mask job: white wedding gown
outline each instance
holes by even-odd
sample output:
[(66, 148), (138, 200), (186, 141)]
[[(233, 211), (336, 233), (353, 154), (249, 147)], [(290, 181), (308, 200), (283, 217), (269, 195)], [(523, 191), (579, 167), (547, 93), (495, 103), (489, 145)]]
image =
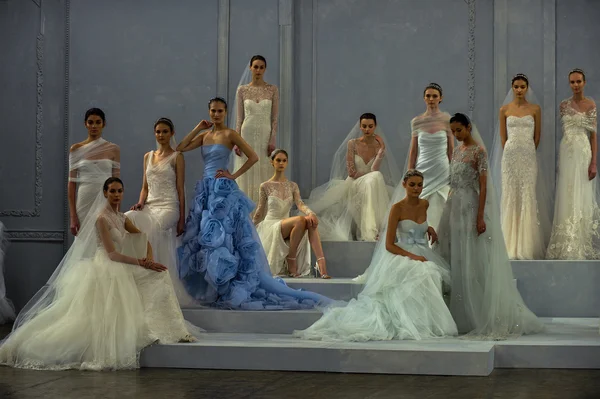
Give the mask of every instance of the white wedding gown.
[(429, 201), (429, 207), (427, 213), (427, 223), (436, 230), (450, 189), (449, 184), (448, 133), (442, 130), (432, 133), (418, 129), (418, 147), (419, 151), (415, 167), (419, 171), (423, 173), (424, 179), (423, 190), (420, 197)]
[(376, 161), (376, 155), (366, 162), (356, 151), (353, 139), (349, 141), (350, 160), (347, 165), (348, 169), (353, 169), (361, 176), (357, 178), (348, 177), (344, 180), (333, 180), (329, 182), (327, 189), (323, 195), (311, 195), (308, 201), (310, 208), (319, 216), (319, 229), (322, 240), (327, 241), (352, 241), (355, 235), (357, 241), (376, 241), (383, 221), (386, 217), (386, 212), (390, 199), (390, 193), (395, 188), (387, 186), (383, 174), (378, 170), (373, 170), (373, 166)]
[(398, 240), (397, 245), (409, 252), (427, 258), (426, 262), (415, 261), (407, 257), (395, 255), (387, 251), (377, 260), (380, 264), (368, 266), (372, 271), (368, 276), (364, 287), (356, 299), (352, 299), (345, 307), (334, 307), (326, 309), (323, 316), (306, 330), (294, 332), (294, 336), (305, 339), (331, 341), (409, 340), (416, 340), (457, 335), (456, 325), (444, 300), (442, 289), (450, 285), (447, 263), (429, 248), (426, 233), (428, 227), (427, 222), (419, 224), (411, 220), (401, 220), (398, 225), (397, 234)]
[[(14, 330), (0, 347), (0, 364), (21, 368), (54, 370), (73, 369), (89, 370), (130, 369), (139, 367), (139, 355), (142, 349), (153, 342), (172, 343), (191, 339), (175, 296), (169, 275), (165, 272), (157, 272), (134, 265), (111, 261), (98, 236), (98, 245), (93, 259), (79, 260), (74, 265), (64, 266), (63, 273), (57, 277), (52, 303)], [(106, 221), (116, 251), (125, 255), (140, 258), (145, 257), (147, 242), (145, 234), (129, 234), (123, 226), (127, 217), (108, 208), (99, 215)], [(79, 245), (77, 239), (73, 245)]]
[[(254, 86), (250, 84), (239, 86), (237, 94), (237, 112), (236, 131), (240, 133), (242, 137), (258, 155), (259, 161), (245, 173), (235, 180), (239, 187), (254, 203), (258, 203), (260, 184), (269, 179), (273, 173), (272, 167), (267, 149), (271, 136), (276, 134), (278, 121), (278, 108), (279, 96), (278, 89), (275, 85)], [(234, 170), (238, 170), (248, 159), (243, 153), (242, 157), (234, 156)]]
[(547, 253), (547, 259), (577, 260), (594, 259), (600, 259), (600, 210), (598, 206), (596, 188), (598, 177), (590, 181), (588, 177), (588, 170), (592, 155), (589, 134), (597, 129), (597, 113), (595, 105), (591, 109), (584, 111), (578, 110), (571, 98), (561, 102), (560, 111), (563, 130), (563, 137), (560, 144), (555, 209), (552, 233)]
[(536, 190), (538, 170), (534, 138), (535, 122), (533, 115), (529, 115), (522, 117), (510, 116), (506, 117), (507, 139), (504, 147), (501, 166), (502, 178), (502, 197), (501, 201), (502, 229), (508, 253), (510, 259), (543, 259), (545, 250), (543, 235), (539, 220)]
[[(287, 241), (282, 238), (281, 225), (282, 220), (290, 217), (290, 210), (293, 204), (297, 205), (298, 210), (307, 215), (312, 212), (301, 200), (299, 188), (296, 183), (287, 180), (282, 182), (272, 181), (266, 181), (260, 187), (260, 195), (258, 205), (253, 218), (257, 231), (266, 254), (273, 275), (287, 275), (288, 269), (286, 258), (288, 256), (289, 248)], [(299, 244), (296, 257), (297, 273), (306, 277), (310, 272), (311, 254), (307, 231), (305, 232)]]
[(140, 211), (129, 211), (125, 214), (142, 232), (146, 233), (152, 247), (154, 260), (164, 265), (168, 268), (176, 295), (181, 306), (191, 305), (194, 301), (184, 288), (179, 277), (177, 265), (177, 252), (178, 242), (176, 229), (180, 214), (179, 207), (179, 201), (176, 183), (175, 162), (179, 152), (175, 152), (168, 157), (154, 164), (153, 159), (154, 152), (150, 152), (146, 167), (146, 177), (148, 185), (148, 194), (144, 208)]
[(0, 325), (7, 323), (15, 319), (15, 312), (14, 307), (12, 303), (6, 296), (6, 289), (4, 275), (4, 263), (5, 257), (8, 241), (5, 236), (5, 228), (4, 224), (0, 222)]
[(450, 184), (451, 190), (443, 212), (438, 231), (439, 241), (436, 250), (450, 266), (452, 284), (450, 302), (450, 309), (458, 328), (459, 333), (468, 333), (479, 338), (488, 339), (505, 339), (510, 336), (540, 332), (544, 326), (525, 305), (514, 283), (511, 265), (502, 234), (498, 212), (494, 207), (494, 192), (488, 180), (487, 198), (484, 217), (486, 231), (480, 236), (477, 231), (477, 220), (481, 175), (488, 175), (487, 155), (484, 149), (478, 145), (471, 146), (455, 148), (450, 167)]

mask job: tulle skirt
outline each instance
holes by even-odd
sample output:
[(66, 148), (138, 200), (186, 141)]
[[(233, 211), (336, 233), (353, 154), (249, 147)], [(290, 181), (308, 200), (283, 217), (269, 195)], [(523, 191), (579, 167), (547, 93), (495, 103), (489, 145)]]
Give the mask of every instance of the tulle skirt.
[(388, 187), (381, 172), (373, 171), (355, 179), (349, 177), (345, 180), (332, 181), (323, 186), (317, 188), (312, 192), (307, 205), (319, 216), (319, 230), (321, 238), (326, 241), (351, 241), (355, 238), (360, 241), (377, 241), (379, 230), (385, 218), (390, 199), (390, 193), (393, 188)]
[(71, 269), (59, 278), (53, 303), (16, 329), (0, 346), (0, 364), (21, 368), (59, 370), (67, 369), (98, 370), (133, 369), (139, 367), (139, 355), (142, 349), (153, 342), (172, 343), (191, 339), (175, 297), (168, 273), (151, 271), (137, 266), (111, 261), (104, 250), (100, 249), (93, 260), (84, 261)]
[(410, 252), (426, 256), (427, 262), (415, 261), (407, 257), (395, 255), (386, 251), (378, 261), (381, 265), (366, 277), (366, 283), (362, 292), (345, 307), (333, 307), (326, 309), (323, 317), (306, 330), (293, 332), (295, 336), (304, 339), (334, 341), (406, 340), (418, 340), (446, 336), (457, 335), (457, 328), (443, 297), (443, 286), (449, 287), (449, 272), (442, 266), (446, 262), (427, 248), (418, 250), (413, 247)]

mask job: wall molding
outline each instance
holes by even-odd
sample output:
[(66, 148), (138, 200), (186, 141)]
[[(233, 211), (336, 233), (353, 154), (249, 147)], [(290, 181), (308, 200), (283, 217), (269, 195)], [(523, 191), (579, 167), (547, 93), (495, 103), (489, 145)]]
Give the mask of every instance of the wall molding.
[(9, 241), (25, 241), (48, 242), (65, 242), (65, 232), (58, 230), (49, 231), (37, 230), (7, 230), (6, 234)]
[(39, 6), (40, 12), (40, 24), (36, 41), (36, 116), (35, 139), (34, 192), (34, 204), (33, 209), (27, 210), (4, 210), (0, 212), (0, 216), (21, 217), (39, 217), (42, 203), (43, 191), (42, 183), (43, 165), (42, 149), (43, 129), (43, 106), (44, 72), (44, 41), (41, 2), (33, 2)]
[(494, 54), (494, 107), (495, 113), (500, 108), (506, 95), (508, 75), (508, 0), (494, 0)]
[(318, 0), (312, 0), (312, 66), (311, 64), (312, 72), (311, 106), (311, 189), (316, 188), (317, 170), (316, 166), (317, 162), (317, 92), (318, 88), (317, 83), (317, 71), (318, 67), (317, 60), (318, 11)]
[(468, 7), (468, 104), (469, 112), (471, 116), (475, 108), (476, 100), (475, 74), (476, 68), (475, 34), (476, 30), (476, 0), (466, 0)]
[[(64, 147), (63, 152), (64, 172), (63, 189), (64, 187), (63, 204), (63, 229), (67, 238), (69, 230), (70, 215), (68, 197), (69, 156), (69, 132), (70, 126), (69, 122), (70, 104), (70, 15), (70, 0), (65, 0), (65, 4), (64, 15), (65, 19), (64, 42), (64, 95), (63, 102), (64, 110), (63, 133)], [(63, 252), (66, 253), (69, 246), (69, 240), (65, 239), (63, 242)]]
[[(279, 37), (279, 90), (280, 94), (279, 111), (279, 122), (277, 135), (278, 147), (286, 149), (291, 155), (293, 152), (292, 132), (293, 130), (293, 70), (294, 48), (293, 43), (294, 39), (293, 24), (293, 0), (279, 0), (278, 5)], [(294, 180), (293, 171), (293, 158), (289, 163), (288, 168), (292, 174), (291, 179)]]
[[(556, 21), (556, 0), (545, 0), (543, 3), (543, 67), (543, 85), (542, 104), (539, 104), (543, 107), (542, 118), (542, 132), (553, 133), (552, 148), (552, 153), (557, 154), (556, 148), (557, 144), (556, 123), (556, 43), (556, 36), (557, 32)], [(557, 170), (556, 156), (553, 156), (551, 165)], [(554, 187), (550, 187), (552, 193), (554, 193)]]
[(219, 0), (218, 5), (218, 17), (217, 60), (217, 85), (216, 92), (217, 96), (227, 99), (228, 98), (229, 76), (229, 51), (230, 29), (230, 0)]

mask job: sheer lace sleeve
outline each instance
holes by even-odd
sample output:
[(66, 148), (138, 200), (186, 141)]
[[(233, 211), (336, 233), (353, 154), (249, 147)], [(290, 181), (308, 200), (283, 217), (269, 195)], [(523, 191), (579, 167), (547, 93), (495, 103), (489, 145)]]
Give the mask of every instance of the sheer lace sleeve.
[(477, 151), (476, 156), (476, 164), (477, 168), (476, 168), (480, 175), (483, 176), (487, 175), (488, 165), (487, 155), (486, 151), (482, 148), (478, 147), (476, 151)]
[(568, 101), (569, 100), (563, 100), (560, 104), (559, 108), (560, 116), (562, 117), (566, 115), (567, 115)]
[(597, 130), (597, 110), (595, 102), (592, 100), (590, 100), (592, 103), (591, 109), (586, 112), (587, 119), (588, 117), (589, 128), (590, 132), (595, 133)]
[(293, 199), (295, 203), (298, 210), (306, 215), (308, 215), (312, 213), (314, 214), (314, 212), (302, 201), (298, 185), (294, 182), (292, 182), (292, 189)]
[(244, 119), (244, 88), (245, 87), (241, 86), (237, 88), (237, 93), (236, 97), (237, 101), (236, 107), (237, 107), (236, 113), (237, 111), (236, 124), (236, 132), (240, 133), (241, 135), (241, 129), (242, 123)]
[(278, 127), (279, 105), (279, 91), (277, 87), (273, 85), (272, 105), (271, 114), (271, 136), (273, 137), (276, 135)]
[(385, 155), (385, 149), (380, 145), (376, 156), (370, 171), (379, 171), (381, 164), (382, 161)]
[(353, 139), (348, 141), (348, 148), (347, 153), (346, 160), (348, 175), (349, 176), (353, 178), (356, 178), (357, 172), (355, 164), (355, 157), (354, 159), (355, 151), (355, 140)]
[(96, 222), (96, 226), (99, 238), (110, 259), (115, 262), (126, 263), (134, 265), (139, 265), (138, 260), (135, 258), (117, 252), (110, 234), (109, 227), (110, 222), (102, 215), (98, 217)]
[(265, 183), (261, 183), (259, 190), (259, 199), (257, 207), (253, 217), (253, 223), (256, 225), (262, 221), (266, 215), (266, 211), (268, 206), (268, 196), (266, 190)]

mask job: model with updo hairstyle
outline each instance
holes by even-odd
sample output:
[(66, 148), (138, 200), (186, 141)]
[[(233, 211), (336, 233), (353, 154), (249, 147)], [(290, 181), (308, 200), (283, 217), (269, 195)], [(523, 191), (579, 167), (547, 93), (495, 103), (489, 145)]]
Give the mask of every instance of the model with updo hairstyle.
[(392, 153), (386, 152), (385, 139), (379, 128), (375, 114), (369, 112), (361, 114), (358, 121), (337, 150), (333, 158), (329, 181), (323, 185), (313, 189), (308, 200), (308, 205), (319, 217), (319, 230), (323, 240), (340, 241), (374, 241), (378, 239), (380, 227), (385, 219), (385, 212), (393, 187), (400, 181), (399, 172)]
[[(275, 148), (279, 113), (279, 91), (277, 86), (268, 83), (263, 79), (268, 65), (264, 56), (256, 55), (251, 58), (248, 68), (251, 73), (251, 81), (247, 84), (242, 84), (237, 88), (236, 97), (236, 130), (257, 152), (259, 160), (256, 166), (248, 173), (241, 177), (238, 181), (241, 190), (247, 194), (255, 203), (259, 200), (259, 186), (270, 177), (272, 172), (269, 156)], [(239, 167), (246, 159), (238, 148), (234, 148), (238, 157), (234, 158), (234, 166)]]
[(498, 340), (523, 334), (533, 334), (543, 330), (543, 325), (524, 303), (514, 283), (512, 268), (503, 237), (497, 200), (489, 171), (487, 153), (484, 143), (477, 129), (468, 116), (458, 112), (450, 118), (452, 133), (460, 144), (455, 148), (450, 166), (450, 192), (441, 217), (438, 230), (439, 242), (434, 249), (449, 265), (451, 285), (449, 307), (460, 334), (468, 334), (477, 339)]
[(329, 341), (415, 340), (429, 339), (457, 335), (457, 327), (443, 298), (443, 289), (449, 287), (449, 266), (443, 258), (430, 249), (429, 242), (436, 243), (437, 233), (427, 222), (428, 201), (419, 197), (423, 189), (423, 173), (411, 169), (404, 175), (401, 186), (396, 189), (383, 231), (383, 237), (377, 244), (365, 276), (364, 285), (356, 299), (352, 299), (346, 307), (337, 307), (330, 309), (315, 323), (305, 330), (293, 332), (295, 336), (305, 339)]
[[(250, 217), (255, 205), (240, 189), (235, 180), (244, 175), (260, 158), (241, 135), (226, 126), (227, 110), (226, 102), (222, 99), (213, 99), (208, 103), (211, 122), (203, 121), (177, 145), (177, 150), (183, 152), (199, 148), (204, 162), (203, 177), (196, 184), (194, 199), (185, 223), (185, 229), (178, 252), (179, 275), (187, 292), (198, 304), (227, 309), (256, 310), (307, 309), (330, 303), (330, 299), (312, 292), (295, 290), (273, 278), (266, 255), (257, 232)], [(234, 145), (238, 147), (249, 159), (234, 173), (229, 173), (228, 167)]]
[(173, 148), (175, 132), (174, 123), (168, 118), (162, 117), (154, 122), (154, 134), (158, 149), (144, 154), (142, 186), (138, 202), (125, 214), (139, 229), (146, 233), (151, 244), (154, 249), (154, 257), (161, 263), (167, 266), (171, 276), (176, 295), (181, 305), (189, 305), (194, 301), (186, 292), (179, 279), (176, 251), (176, 237), (183, 234), (185, 226), (185, 163), (183, 154)]
[(88, 131), (87, 139), (71, 146), (69, 157), (69, 172), (68, 195), (70, 223), (70, 231), (72, 235), (77, 235), (92, 205), (97, 193), (101, 190), (102, 184), (108, 176), (120, 176), (120, 149), (118, 145), (107, 141), (102, 138), (103, 129), (106, 125), (106, 115), (100, 108), (90, 108), (85, 112), (84, 125)]
[(181, 309), (173, 292), (173, 287), (166, 266), (155, 259), (152, 246), (145, 235), (119, 210), (125, 189), (122, 180), (117, 177), (110, 177), (101, 183), (93, 204), (77, 238), (50, 278), (21, 312), (15, 322), (11, 333), (0, 345), (0, 364), (19, 368), (41, 370), (79, 370), (102, 371), (139, 368), (140, 353), (145, 347), (155, 343), (170, 344), (196, 341), (192, 333), (199, 335), (200, 329), (185, 322)]
[(547, 252), (547, 259), (575, 260), (600, 259), (600, 210), (598, 206), (600, 202), (600, 187), (597, 177), (597, 111), (595, 102), (592, 98), (585, 96), (586, 76), (582, 69), (576, 68), (568, 73), (569, 84), (573, 95), (560, 103), (560, 112), (563, 134), (559, 148), (558, 169), (553, 226), (550, 242)]
[[(501, 202), (500, 207), (503, 233), (510, 259), (532, 260), (544, 258), (546, 240), (539, 217), (545, 216), (548, 220), (550, 215), (541, 215), (539, 211), (537, 192), (539, 191), (538, 174), (537, 150), (541, 140), (541, 107), (531, 101), (529, 80), (525, 74), (519, 73), (511, 79), (511, 88), (503, 106), (499, 109), (499, 124), (500, 154), (493, 156), (501, 156)], [(549, 231), (549, 221), (543, 225)]]
[[(312, 210), (305, 205), (301, 198), (297, 183), (287, 180), (285, 173), (289, 160), (287, 152), (282, 149), (277, 149), (272, 152), (270, 159), (274, 170), (274, 175), (267, 181), (261, 184), (258, 204), (253, 220), (269, 262), (271, 272), (275, 275), (287, 275), (291, 277), (299, 277), (308, 275), (311, 271), (310, 262), (311, 255), (310, 251), (311, 245), (317, 257), (317, 262), (315, 266), (315, 275), (325, 279), (330, 278), (326, 269), (326, 263), (318, 230), (318, 219)], [(305, 215), (290, 217), (290, 211), (293, 204)]]
[(428, 213), (428, 224), (436, 229), (445, 202), (447, 198), (449, 189), (449, 162), (454, 146), (454, 140), (450, 133), (448, 121), (451, 115), (440, 110), (439, 105), (442, 101), (443, 97), (442, 87), (436, 83), (430, 83), (424, 88), (423, 97), (426, 107), (426, 111), (411, 120), (411, 140), (405, 169), (417, 169), (422, 172), (425, 180), (424, 189), (422, 193), (422, 198), (427, 199), (430, 205)]

